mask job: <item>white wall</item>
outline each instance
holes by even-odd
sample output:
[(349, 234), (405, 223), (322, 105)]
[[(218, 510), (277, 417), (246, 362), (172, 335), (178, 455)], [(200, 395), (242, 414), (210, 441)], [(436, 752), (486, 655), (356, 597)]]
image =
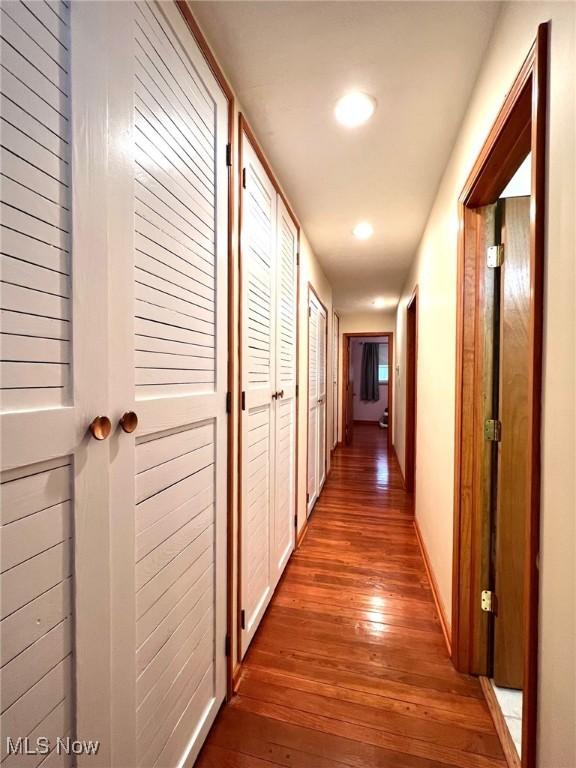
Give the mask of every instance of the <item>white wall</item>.
[(399, 373), (396, 381), (395, 442), (400, 461), (404, 466), (404, 396), (406, 304), (417, 284), (419, 289), (417, 458), (416, 463), (416, 514), (432, 564), (446, 613), (450, 617), (452, 558), (456, 320), (457, 198), (506, 95), (536, 35), (538, 22), (552, 20), (550, 74), (548, 158), (548, 196), (545, 295), (542, 494), (539, 731), (539, 768), (574, 768), (576, 764), (576, 653), (575, 610), (576, 425), (575, 404), (576, 319), (574, 305), (576, 283), (575, 112), (575, 11), (573, 3), (511, 2), (503, 6), (465, 118), (456, 141), (398, 307), (396, 333)]

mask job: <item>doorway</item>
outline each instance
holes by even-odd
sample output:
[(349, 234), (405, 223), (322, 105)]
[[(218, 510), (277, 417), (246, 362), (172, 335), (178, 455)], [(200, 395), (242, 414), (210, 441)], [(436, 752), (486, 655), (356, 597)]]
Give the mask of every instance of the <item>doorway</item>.
[[(453, 605), (453, 662), (460, 671), (481, 675), (482, 684), (510, 763), (532, 768), (536, 763), (539, 510), (540, 486), (540, 413), (541, 409), (546, 97), (548, 25), (543, 24), (460, 196), (460, 220), (457, 395), (456, 422)], [(522, 701), (517, 696), (516, 729), (521, 732), (521, 744), (514, 742), (502, 701), (510, 699), (510, 691), (522, 691)]]
[(414, 494), (415, 490), (416, 455), (416, 429), (417, 407), (417, 340), (418, 318), (418, 295), (416, 289), (407, 306), (407, 351), (406, 374), (406, 412), (405, 435), (405, 487), (407, 492)]
[(307, 515), (310, 515), (320, 494), (326, 478), (327, 464), (327, 316), (327, 309), (309, 283), (308, 336), (308, 466), (307, 489)]
[(393, 332), (388, 332), (343, 333), (343, 370), (342, 405), (344, 440), (346, 445), (352, 444), (355, 424), (372, 425), (382, 433), (384, 442), (389, 450), (392, 445), (392, 413), (393, 391), (391, 374), (393, 370)]

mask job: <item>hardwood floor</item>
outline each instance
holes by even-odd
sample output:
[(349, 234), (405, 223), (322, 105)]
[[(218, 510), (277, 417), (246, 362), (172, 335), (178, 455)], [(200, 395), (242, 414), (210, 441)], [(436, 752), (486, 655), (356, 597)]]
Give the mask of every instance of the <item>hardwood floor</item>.
[(336, 450), (330, 475), (310, 520), (309, 530), (299, 550), (295, 553), (246, 658), (236, 697), (221, 712), (196, 764), (201, 768), (270, 768), (277, 765), (298, 768), (420, 768), (505, 766), (502, 750), (477, 679), (456, 673), (449, 660), (413, 527), (410, 497), (405, 493), (396, 459), (387, 455), (385, 433), (373, 426), (356, 426), (353, 446)]

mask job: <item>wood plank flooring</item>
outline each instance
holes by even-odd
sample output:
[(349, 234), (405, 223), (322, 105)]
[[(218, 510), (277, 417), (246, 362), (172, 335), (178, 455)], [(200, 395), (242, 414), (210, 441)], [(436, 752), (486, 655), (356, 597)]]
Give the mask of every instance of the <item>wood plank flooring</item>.
[(353, 446), (336, 450), (331, 473), (310, 520), (309, 530), (299, 550), (294, 555), (245, 660), (237, 695), (221, 712), (198, 760), (198, 768), (271, 768), (278, 765), (294, 768), (485, 768), (505, 765), (502, 750), (477, 679), (456, 673), (449, 660), (414, 530), (410, 496), (404, 491), (397, 461), (387, 455), (385, 433), (376, 427), (356, 426)]

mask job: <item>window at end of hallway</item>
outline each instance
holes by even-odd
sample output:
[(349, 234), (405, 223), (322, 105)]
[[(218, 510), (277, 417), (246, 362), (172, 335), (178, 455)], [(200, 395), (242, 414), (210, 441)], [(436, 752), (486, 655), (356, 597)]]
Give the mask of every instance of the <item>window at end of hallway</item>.
[(388, 352), (388, 343), (380, 343), (379, 346), (378, 377), (380, 384), (388, 383), (389, 377)]

